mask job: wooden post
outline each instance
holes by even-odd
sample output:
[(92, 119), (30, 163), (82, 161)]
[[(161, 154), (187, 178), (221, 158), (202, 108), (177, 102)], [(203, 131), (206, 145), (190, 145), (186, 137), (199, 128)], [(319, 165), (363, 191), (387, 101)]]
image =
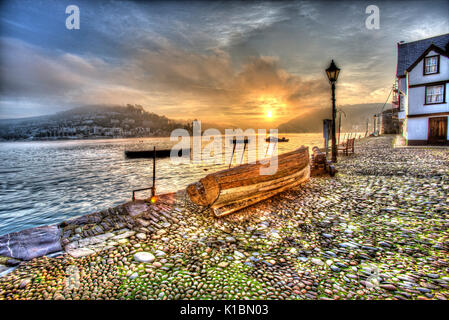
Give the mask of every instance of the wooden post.
[(366, 122), (366, 126), (365, 137), (367, 136), (368, 132), (369, 121), (367, 118)]
[(340, 140), (341, 126), (341, 110), (339, 113), (339, 123), (338, 138), (338, 144), (340, 144)]
[(153, 182), (151, 190), (151, 195), (153, 198), (156, 194), (155, 180), (156, 178), (156, 148), (154, 145), (153, 152)]
[(328, 158), (329, 146), (329, 140), (331, 131), (329, 130), (331, 129), (329, 125), (331, 121), (332, 120), (326, 119), (324, 119), (323, 122), (323, 131), (324, 145), (326, 156), (326, 162)]
[(373, 123), (373, 133), (375, 137), (376, 134), (376, 115), (374, 115), (373, 120), (374, 120)]

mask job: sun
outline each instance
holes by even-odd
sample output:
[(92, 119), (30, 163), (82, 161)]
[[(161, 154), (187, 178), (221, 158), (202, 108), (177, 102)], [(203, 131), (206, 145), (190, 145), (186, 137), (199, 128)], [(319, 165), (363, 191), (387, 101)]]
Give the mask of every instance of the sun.
[(266, 117), (268, 118), (272, 118), (273, 115), (271, 110), (270, 110), (268, 111), (267, 112)]

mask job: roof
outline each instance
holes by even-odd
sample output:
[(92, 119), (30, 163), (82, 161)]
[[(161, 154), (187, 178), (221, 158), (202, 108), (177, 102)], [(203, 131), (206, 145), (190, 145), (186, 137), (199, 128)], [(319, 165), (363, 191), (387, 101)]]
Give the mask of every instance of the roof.
[(446, 46), (449, 42), (449, 33), (443, 35), (437, 36), (430, 38), (420, 40), (406, 43), (398, 43), (398, 49), (397, 72), (396, 74), (398, 77), (406, 75), (405, 74), (406, 69), (418, 59), (423, 53), (432, 44), (444, 50)]
[(431, 44), (410, 66), (405, 70), (408, 72), (409, 72), (426, 56), (430, 51), (434, 51), (441, 55), (448, 57), (448, 52), (447, 52), (439, 47), (438, 47), (433, 44)]

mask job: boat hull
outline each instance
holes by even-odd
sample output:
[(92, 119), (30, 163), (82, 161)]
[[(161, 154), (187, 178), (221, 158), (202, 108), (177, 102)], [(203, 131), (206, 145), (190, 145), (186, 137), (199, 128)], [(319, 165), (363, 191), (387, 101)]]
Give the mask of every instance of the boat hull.
[(207, 206), (211, 208), (216, 217), (224, 216), (271, 197), (283, 191), (301, 184), (307, 181), (310, 177), (309, 153), (307, 147), (302, 147), (294, 151), (284, 154), (278, 156), (278, 169), (273, 175), (261, 175), (259, 170), (263, 167), (268, 167), (271, 162), (257, 162), (243, 165), (208, 175), (197, 182), (192, 184), (187, 187), (187, 192), (191, 200), (198, 205)]
[(268, 138), (267, 137), (266, 142), (289, 142), (289, 139), (281, 138), (282, 139), (277, 139), (273, 138), (273, 139)]
[[(128, 158), (153, 158), (154, 154), (154, 150), (150, 150), (136, 151), (126, 150), (124, 155)], [(161, 150), (156, 150), (155, 153), (156, 158), (163, 158), (170, 157), (171, 155), (172, 150), (170, 149), (159, 149)], [(180, 156), (184, 154), (190, 154), (190, 150), (188, 149), (181, 149), (172, 151)]]

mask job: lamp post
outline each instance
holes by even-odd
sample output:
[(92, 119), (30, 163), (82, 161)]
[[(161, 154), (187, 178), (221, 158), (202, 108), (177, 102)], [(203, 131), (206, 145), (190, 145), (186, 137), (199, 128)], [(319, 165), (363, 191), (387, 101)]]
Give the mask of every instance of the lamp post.
[(331, 84), (332, 92), (332, 162), (335, 163), (337, 162), (337, 157), (336, 136), (336, 124), (335, 126), (336, 118), (335, 93), (335, 84), (338, 78), (338, 77), (340, 70), (335, 64), (333, 60), (332, 61), (330, 65), (326, 70), (327, 75), (329, 80)]

